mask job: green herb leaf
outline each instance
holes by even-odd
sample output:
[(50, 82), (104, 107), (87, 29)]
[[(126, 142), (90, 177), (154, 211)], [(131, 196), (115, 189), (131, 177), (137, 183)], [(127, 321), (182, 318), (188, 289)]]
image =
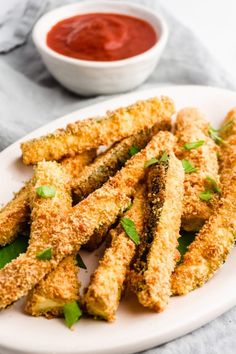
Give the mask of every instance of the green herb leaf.
[(165, 162), (163, 163), (167, 162), (169, 157), (166, 151), (164, 151), (160, 159), (159, 160), (160, 163)]
[(76, 255), (76, 260), (79, 267), (83, 269), (87, 269), (87, 268), (84, 262), (83, 261), (83, 260), (79, 253)]
[(138, 233), (135, 226), (134, 222), (130, 219), (126, 217), (122, 217), (124, 218), (121, 218), (120, 222), (126, 233), (132, 240), (137, 246), (140, 242), (139, 234)]
[(36, 189), (36, 192), (40, 197), (45, 198), (53, 198), (55, 196), (56, 192), (56, 188), (54, 186), (48, 185), (43, 185), (45, 186), (41, 186)]
[(129, 150), (130, 157), (131, 156), (133, 156), (139, 152), (140, 150), (138, 147), (134, 146), (132, 146)]
[(215, 143), (221, 145), (219, 144), (223, 143), (223, 139), (219, 136), (218, 132), (220, 131), (215, 129), (210, 125), (209, 124), (208, 132), (210, 136), (215, 142)]
[(206, 189), (205, 190), (205, 191), (200, 193), (199, 196), (200, 199), (204, 201), (209, 201), (211, 200), (214, 193), (210, 190)]
[(4, 267), (7, 263), (11, 262), (13, 259), (17, 258), (20, 254), (25, 252), (27, 250), (28, 244), (28, 240), (27, 238), (23, 236), (19, 236), (14, 242), (1, 248), (0, 249), (0, 269)]
[(158, 163), (159, 161), (154, 157), (149, 160), (145, 162), (144, 167), (147, 168), (151, 166), (152, 165), (154, 165)]
[(79, 306), (78, 302), (74, 301), (64, 305), (63, 310), (64, 314), (65, 322), (68, 328), (70, 328), (79, 320), (82, 315), (82, 312)]
[(197, 171), (197, 168), (193, 166), (189, 160), (182, 160), (181, 163), (182, 161), (182, 165), (184, 169), (185, 173), (192, 173)]
[(210, 186), (211, 187), (213, 192), (217, 193), (221, 193), (221, 190), (216, 181), (212, 178), (208, 176), (206, 178), (207, 182), (209, 182)]
[(165, 163), (167, 162), (169, 157), (166, 151), (164, 151), (161, 157), (159, 158), (161, 159), (157, 159), (154, 157), (147, 161), (145, 163), (144, 167), (147, 168), (151, 166), (152, 165), (158, 164), (161, 163)]
[(52, 257), (52, 249), (50, 248), (48, 248), (46, 249), (41, 252), (37, 253), (36, 257), (41, 260), (50, 260)]
[(206, 142), (203, 140), (199, 140), (195, 142), (191, 142), (184, 144), (183, 148), (186, 150), (190, 150), (195, 149), (203, 145)]

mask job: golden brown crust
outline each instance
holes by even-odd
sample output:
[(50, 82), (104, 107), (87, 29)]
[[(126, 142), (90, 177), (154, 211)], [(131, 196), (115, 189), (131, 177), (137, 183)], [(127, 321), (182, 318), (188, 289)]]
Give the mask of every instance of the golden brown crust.
[(161, 99), (155, 98), (149, 99), (145, 101), (140, 101), (132, 105), (125, 108), (120, 108), (112, 112), (108, 112), (105, 118), (89, 119), (70, 124), (64, 129), (57, 130), (55, 133), (36, 139), (22, 143), (21, 146), (23, 157), (24, 164), (34, 164), (43, 160), (59, 160), (64, 157), (71, 156), (102, 145), (109, 145), (126, 137), (135, 134), (144, 129), (150, 128), (159, 121), (161, 125), (170, 124), (170, 118), (174, 111), (174, 106), (172, 101), (166, 97), (161, 97)]
[[(28, 193), (30, 185), (33, 181), (29, 181), (15, 196), (0, 212), (0, 246), (3, 246), (12, 242), (16, 238), (18, 234), (25, 225), (27, 221), (29, 221), (30, 208), (29, 207), (29, 198)], [(82, 154), (62, 160), (61, 164), (65, 170), (68, 175), (70, 180), (70, 184), (72, 184), (73, 179), (76, 178), (81, 171), (84, 166), (91, 162), (96, 155), (96, 150), (91, 150)]]
[(78, 202), (86, 197), (96, 189), (100, 188), (103, 184), (121, 168), (123, 167), (125, 163), (131, 156), (129, 151), (132, 146), (139, 148), (140, 150), (144, 148), (150, 140), (153, 135), (152, 129), (148, 129), (130, 137), (126, 138), (119, 142), (113, 145), (106, 151), (98, 156), (92, 164), (84, 168), (82, 172), (74, 181), (72, 187), (73, 191)]
[[(175, 126), (175, 134), (177, 138), (178, 145), (177, 158), (189, 160), (198, 170), (196, 172), (185, 174), (185, 179), (184, 186), (185, 192), (184, 197), (182, 221), (182, 227), (187, 231), (194, 231), (199, 230), (204, 223), (210, 216), (214, 207), (217, 203), (218, 197), (216, 193), (210, 202), (203, 201), (199, 198), (199, 194), (205, 190), (206, 182), (206, 176), (212, 177), (219, 184), (218, 166), (217, 153), (218, 149), (214, 142), (208, 135), (208, 124), (201, 112), (200, 112), (195, 108), (185, 108), (180, 111), (177, 116)], [(184, 144), (191, 142), (195, 142), (201, 140), (205, 140), (204, 144), (196, 149), (188, 150), (183, 149)]]
[[(32, 224), (32, 238), (36, 240), (29, 249), (26, 254), (22, 255), (8, 264), (0, 272), (0, 308), (4, 308), (24, 295), (44, 277), (48, 273), (59, 264), (62, 259), (67, 256), (77, 252), (82, 244), (87, 242), (100, 222), (112, 224), (121, 213), (127, 208), (130, 203), (130, 197), (134, 194), (136, 185), (144, 176), (145, 170), (144, 165), (145, 161), (159, 154), (164, 145), (173, 146), (175, 139), (171, 133), (165, 132), (160, 132), (152, 138), (152, 139), (144, 149), (130, 159), (120, 171), (99, 189), (94, 192), (73, 208), (72, 212), (67, 216), (63, 217), (55, 210), (54, 205), (48, 209), (47, 204), (48, 200), (46, 198), (46, 205), (43, 200), (38, 201), (38, 198), (32, 198), (33, 205), (44, 203), (37, 213), (37, 225)], [(53, 256), (51, 260), (44, 262), (40, 261), (35, 257), (35, 253), (39, 252), (42, 247), (39, 237), (43, 241), (47, 238), (47, 244), (43, 244), (43, 248), (52, 246)], [(52, 222), (52, 228), (45, 229), (45, 236), (50, 232), (50, 243), (47, 237), (44, 237), (44, 229), (46, 226), (45, 218)], [(69, 201), (65, 190), (61, 197), (66, 200), (62, 204), (67, 204)], [(60, 180), (60, 184), (61, 188), (65, 188), (64, 181)], [(53, 182), (49, 180), (43, 184), (49, 184)], [(35, 219), (36, 214), (33, 210), (33, 219)], [(41, 222), (44, 216), (44, 223)]]
[(186, 294), (197, 287), (202, 286), (207, 280), (211, 278), (214, 274), (222, 265), (232, 249), (236, 239), (236, 150), (235, 130), (232, 130), (232, 135), (227, 138), (224, 144), (221, 144), (221, 148), (220, 152), (221, 158), (221, 173), (222, 197), (217, 208), (200, 231), (184, 256), (183, 263), (178, 266), (172, 276), (172, 292), (179, 295)]
[[(143, 148), (147, 145), (153, 135), (153, 129), (148, 129), (133, 136), (126, 138), (112, 146), (109, 150), (98, 156), (92, 164), (84, 168), (84, 169), (78, 178), (74, 180), (73, 187), (77, 202), (80, 201), (86, 197), (96, 189), (100, 188), (103, 184), (119, 170), (131, 156), (130, 153), (130, 148), (134, 146), (141, 150)], [(101, 244), (111, 225), (100, 223), (94, 233), (84, 247), (85, 248), (90, 251), (94, 250)], [(158, 131), (158, 127), (155, 127), (155, 131)]]
[[(99, 265), (94, 274), (92, 275), (88, 289), (83, 299), (83, 302), (89, 314), (111, 321), (115, 320), (115, 314), (118, 307), (124, 283), (128, 269), (136, 248), (135, 243), (128, 237), (120, 224), (115, 229), (110, 230), (111, 244), (105, 251), (104, 257), (100, 260)], [(144, 186), (138, 186), (135, 195), (131, 209), (126, 212), (124, 216), (131, 219), (135, 224), (137, 232), (141, 235), (143, 224), (143, 207), (145, 194), (145, 190)]]
[(164, 310), (168, 303), (171, 292), (170, 283), (170, 278), (176, 263), (176, 250), (178, 243), (179, 232), (181, 220), (183, 193), (184, 172), (181, 162), (176, 158), (172, 152), (169, 152), (169, 160), (165, 166), (160, 164), (151, 168), (148, 177), (148, 197), (147, 218), (148, 226), (145, 232), (137, 254), (137, 258), (130, 273), (131, 288), (134, 290), (138, 297), (139, 302), (144, 306), (159, 312)]
[(9, 203), (0, 210), (0, 246), (3, 246), (12, 242), (13, 242), (17, 235), (21, 230), (24, 226), (28, 218), (30, 212), (29, 205), (28, 190), (28, 186), (30, 182), (28, 182), (14, 197)]
[(223, 128), (220, 134), (223, 139), (232, 138), (233, 136), (236, 137), (236, 107), (233, 108), (233, 109), (229, 111), (221, 127)]
[(89, 165), (94, 159), (96, 156), (96, 149), (93, 149), (88, 151), (72, 157), (64, 158), (61, 162), (62, 167), (69, 177), (70, 181), (70, 183), (69, 181), (71, 188), (73, 184), (75, 179), (78, 178), (78, 177), (83, 170), (85, 166)]
[(79, 270), (75, 257), (70, 256), (65, 258), (62, 262), (60, 262), (56, 269), (50, 273), (29, 293), (26, 304), (25, 309), (26, 312), (34, 316), (44, 315), (49, 318), (61, 316), (63, 312), (63, 306), (67, 303), (79, 300), (79, 289), (80, 285), (77, 277)]

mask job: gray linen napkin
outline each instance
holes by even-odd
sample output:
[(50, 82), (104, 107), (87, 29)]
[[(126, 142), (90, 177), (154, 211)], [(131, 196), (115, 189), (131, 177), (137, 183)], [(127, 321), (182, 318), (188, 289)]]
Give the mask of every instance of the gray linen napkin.
[[(32, 43), (30, 35), (33, 24), (41, 13), (57, 6), (74, 1), (52, 0), (18, 0), (17, 10), (11, 11), (5, 16), (0, 17), (0, 140), (0, 150), (32, 130), (62, 115), (82, 107), (107, 98), (103, 96), (90, 99), (85, 99), (68, 92), (53, 79), (44, 66)], [(189, 30), (177, 21), (159, 6), (158, 1), (148, 0), (132, 1), (143, 4), (163, 13), (169, 25), (170, 33), (168, 44), (160, 63), (146, 83), (138, 89), (148, 88), (161, 83), (176, 84), (196, 84), (218, 86), (224, 88), (235, 89), (236, 83), (231, 82), (229, 75), (217, 65), (207, 51)], [(236, 339), (236, 307), (230, 311), (209, 324), (183, 337), (154, 349), (144, 352), (150, 354), (221, 354), (224, 350), (226, 354), (235, 353)]]

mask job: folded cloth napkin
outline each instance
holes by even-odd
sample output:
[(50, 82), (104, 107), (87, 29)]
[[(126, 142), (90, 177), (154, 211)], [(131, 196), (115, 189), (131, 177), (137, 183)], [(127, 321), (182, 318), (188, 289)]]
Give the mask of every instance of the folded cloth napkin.
[[(103, 96), (90, 99), (85, 99), (68, 92), (55, 81), (47, 71), (33, 45), (30, 35), (33, 25), (41, 13), (66, 3), (62, 0), (14, 0), (14, 8), (7, 15), (0, 17), (0, 70), (1, 74), (0, 87), (0, 150), (32, 130), (62, 115), (87, 105), (108, 98)], [(230, 78), (215, 62), (207, 51), (189, 30), (177, 21), (159, 6), (158, 1), (146, 0), (133, 0), (133, 2), (143, 4), (164, 14), (170, 29), (170, 34), (167, 48), (158, 66), (146, 83), (139, 89), (148, 88), (161, 83), (176, 84), (196, 84), (218, 86), (224, 88), (235, 88), (236, 84), (231, 82)], [(209, 324), (183, 337), (154, 349), (144, 352), (150, 354), (206, 354), (234, 353), (236, 345), (236, 308), (230, 311)]]

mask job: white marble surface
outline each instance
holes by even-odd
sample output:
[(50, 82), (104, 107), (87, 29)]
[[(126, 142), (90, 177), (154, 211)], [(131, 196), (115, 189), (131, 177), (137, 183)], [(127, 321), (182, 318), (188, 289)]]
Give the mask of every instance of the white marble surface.
[[(202, 1), (190, 0), (159, 0), (161, 4), (165, 7), (182, 22), (194, 31), (195, 33), (214, 56), (217, 61), (236, 79), (236, 23), (235, 19), (236, 7), (236, 0), (206, 0)], [(0, 0), (0, 14), (4, 14), (17, 0)]]

